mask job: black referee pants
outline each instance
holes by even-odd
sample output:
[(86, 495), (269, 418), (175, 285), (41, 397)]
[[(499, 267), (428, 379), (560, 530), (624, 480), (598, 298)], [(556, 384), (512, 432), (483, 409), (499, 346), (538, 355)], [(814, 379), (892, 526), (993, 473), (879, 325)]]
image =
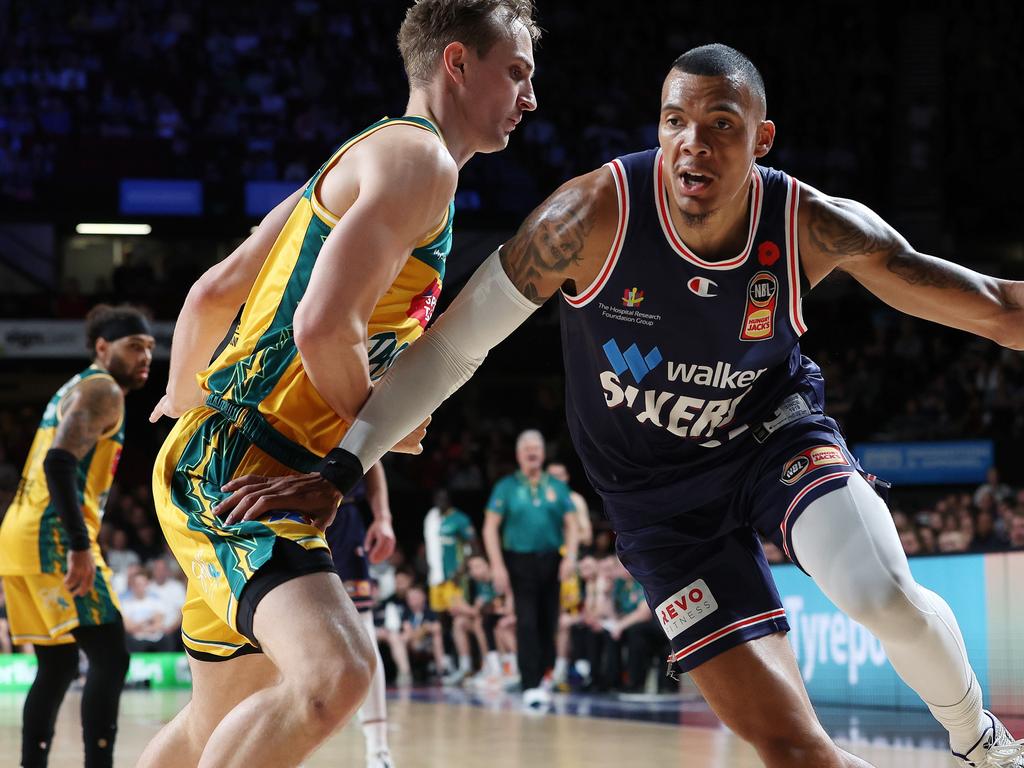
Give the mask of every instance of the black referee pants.
[(553, 668), (555, 657), (555, 642), (560, 606), (560, 591), (559, 568), (561, 557), (558, 550), (534, 553), (503, 552), (513, 594), (516, 620), (517, 655), (523, 690), (538, 687), (546, 670)]

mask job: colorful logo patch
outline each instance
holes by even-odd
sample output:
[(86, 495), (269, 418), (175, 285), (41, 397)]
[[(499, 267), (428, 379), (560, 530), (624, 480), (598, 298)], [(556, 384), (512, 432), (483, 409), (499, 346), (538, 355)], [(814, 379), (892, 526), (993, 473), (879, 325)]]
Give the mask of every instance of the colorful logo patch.
[(749, 282), (746, 309), (739, 340), (750, 341), (758, 341), (772, 338), (774, 334), (774, 316), (777, 305), (778, 295), (778, 280), (772, 272), (762, 271), (755, 274)]
[(785, 463), (781, 476), (781, 482), (786, 485), (793, 485), (805, 475), (825, 466), (836, 465), (850, 465), (839, 445), (832, 444), (812, 447), (798, 454)]
[(621, 300), (623, 305), (627, 307), (634, 307), (639, 305), (644, 299), (644, 291), (634, 287), (630, 289), (625, 289)]

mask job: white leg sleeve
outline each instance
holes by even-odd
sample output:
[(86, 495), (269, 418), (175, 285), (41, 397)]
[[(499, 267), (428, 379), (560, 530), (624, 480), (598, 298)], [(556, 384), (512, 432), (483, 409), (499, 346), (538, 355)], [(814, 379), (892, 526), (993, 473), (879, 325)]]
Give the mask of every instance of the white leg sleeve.
[(840, 609), (875, 635), (882, 643), (893, 666), (902, 679), (920, 695), (943, 725), (952, 733), (954, 745), (977, 737), (981, 723), (981, 697), (956, 619), (944, 599), (915, 583), (889, 510), (861, 476), (855, 474), (845, 488), (833, 491), (812, 502), (794, 525), (792, 537), (796, 557), (815, 582)]
[(363, 730), (367, 755), (373, 755), (388, 750), (385, 670), (376, 637), (372, 612), (366, 611), (359, 613), (364, 627), (371, 639), (377, 658), (376, 670), (366, 698), (357, 713)]

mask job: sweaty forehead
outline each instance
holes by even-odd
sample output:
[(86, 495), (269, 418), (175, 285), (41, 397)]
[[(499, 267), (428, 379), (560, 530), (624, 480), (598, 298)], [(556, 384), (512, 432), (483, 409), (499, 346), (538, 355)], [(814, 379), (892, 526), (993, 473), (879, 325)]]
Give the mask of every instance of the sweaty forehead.
[(662, 107), (672, 106), (690, 109), (710, 109), (722, 105), (731, 105), (734, 110), (744, 113), (755, 108), (757, 100), (747, 82), (738, 74), (714, 76), (691, 74), (674, 69), (669, 72), (664, 83), (662, 93)]

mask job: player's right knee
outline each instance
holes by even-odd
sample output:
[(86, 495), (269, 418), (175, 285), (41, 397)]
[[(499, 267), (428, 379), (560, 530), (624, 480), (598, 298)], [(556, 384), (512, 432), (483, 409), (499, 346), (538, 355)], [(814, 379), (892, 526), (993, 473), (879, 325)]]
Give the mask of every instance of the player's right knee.
[(852, 619), (867, 628), (878, 637), (909, 634), (913, 635), (927, 623), (925, 615), (918, 606), (924, 601), (920, 598), (918, 586), (910, 574), (892, 570), (881, 565), (867, 578), (851, 579), (838, 590), (833, 589), (831, 597), (838, 607)]
[(317, 655), (316, 663), (285, 673), (285, 684), (289, 687), (297, 711), (310, 727), (329, 733), (349, 719), (368, 692), (376, 667), (376, 655), (368, 639), (360, 633), (353, 641), (335, 651)]

